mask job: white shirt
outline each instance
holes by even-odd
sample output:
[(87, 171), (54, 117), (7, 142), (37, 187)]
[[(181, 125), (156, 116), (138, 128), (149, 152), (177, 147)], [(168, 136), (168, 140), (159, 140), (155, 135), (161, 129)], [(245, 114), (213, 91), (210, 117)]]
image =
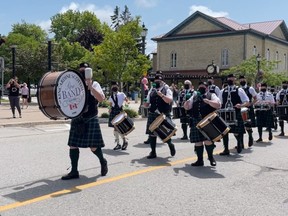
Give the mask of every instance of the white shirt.
[[(93, 88), (98, 91), (101, 95), (105, 97), (104, 93), (100, 85), (97, 81), (93, 81), (92, 85), (92, 89)], [(92, 93), (91, 91), (91, 95), (94, 95)]]
[(282, 89), (281, 90), (277, 92), (276, 96), (276, 100), (279, 101), (280, 101), (280, 95), (283, 91), (286, 95), (287, 99), (288, 99), (288, 90)]
[[(242, 88), (238, 88), (238, 94), (242, 103), (249, 102), (249, 99), (247, 95), (243, 89)], [(227, 87), (221, 90), (219, 96), (219, 97), (221, 101), (221, 105), (223, 103), (223, 99), (222, 94), (223, 96), (223, 91), (227, 88), (229, 89), (230, 87), (231, 91), (231, 92), (236, 91), (236, 87), (234, 86), (227, 86)]]
[[(116, 94), (118, 99), (118, 106), (120, 107), (122, 106), (124, 102), (126, 97), (125, 93), (121, 92), (117, 92)], [(112, 94), (109, 98), (109, 102), (111, 102), (113, 108), (115, 105), (115, 104), (112, 98), (113, 96), (116, 101), (115, 94), (116, 93), (112, 93)]]
[[(252, 96), (253, 97), (257, 96), (257, 94), (256, 90), (252, 87), (250, 86), (248, 90), (249, 92)], [(243, 86), (240, 86), (240, 88), (247, 88), (247, 85)]]
[(259, 92), (257, 95), (257, 101), (259, 102), (263, 101), (268, 102), (272, 104), (275, 104), (275, 101), (272, 93), (271, 92), (267, 92), (267, 91), (265, 92)]

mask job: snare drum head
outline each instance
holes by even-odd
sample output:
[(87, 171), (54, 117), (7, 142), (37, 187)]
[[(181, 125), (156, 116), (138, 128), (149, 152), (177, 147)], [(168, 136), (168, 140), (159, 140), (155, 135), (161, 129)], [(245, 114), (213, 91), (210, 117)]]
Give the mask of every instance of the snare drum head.
[(120, 113), (113, 118), (111, 122), (113, 125), (116, 124), (120, 123), (121, 122), (122, 122), (125, 117), (125, 113), (123, 112)]
[(65, 71), (57, 78), (56, 92), (55, 92), (57, 100), (57, 104), (59, 107), (62, 113), (69, 118), (74, 118), (80, 115), (83, 111), (85, 107), (86, 99), (86, 85), (84, 81), (77, 72), (67, 70), (69, 71)]
[(248, 108), (246, 107), (242, 107), (241, 110), (241, 112), (247, 112), (248, 110)]

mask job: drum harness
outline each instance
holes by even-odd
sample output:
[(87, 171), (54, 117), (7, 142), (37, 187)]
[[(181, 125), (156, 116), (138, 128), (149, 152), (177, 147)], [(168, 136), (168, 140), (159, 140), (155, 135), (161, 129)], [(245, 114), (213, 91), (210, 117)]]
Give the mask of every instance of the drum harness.
[[(227, 88), (228, 89), (228, 93), (227, 100), (224, 107), (225, 110), (229, 112), (225, 112), (225, 117), (226, 115), (226, 113), (230, 113), (233, 112), (234, 114), (235, 115), (236, 115), (236, 111), (233, 105), (231, 97), (231, 91), (232, 89), (230, 87), (229, 85)], [(235, 125), (237, 125), (237, 121), (236, 116), (234, 116), (235, 118), (234, 117), (235, 121)]]

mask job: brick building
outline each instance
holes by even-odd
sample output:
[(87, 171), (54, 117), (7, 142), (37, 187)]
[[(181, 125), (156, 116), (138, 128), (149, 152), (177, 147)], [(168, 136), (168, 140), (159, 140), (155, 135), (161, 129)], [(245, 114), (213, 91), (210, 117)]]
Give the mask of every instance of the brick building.
[(151, 39), (157, 43), (157, 52), (153, 53), (153, 71), (161, 70), (168, 81), (173, 82), (180, 80), (188, 79), (192, 80), (206, 79), (208, 75), (207, 70), (207, 66), (213, 62), (219, 71), (214, 74), (214, 78), (218, 78), (217, 83), (221, 82), (220, 76), (222, 71), (231, 67), (239, 64), (243, 61), (259, 54), (263, 58), (269, 61), (279, 61), (274, 72), (284, 72), (288, 73), (288, 28), (283, 20), (261, 22), (244, 24), (240, 24), (230, 19), (223, 17), (212, 17), (197, 11), (182, 22), (166, 34)]

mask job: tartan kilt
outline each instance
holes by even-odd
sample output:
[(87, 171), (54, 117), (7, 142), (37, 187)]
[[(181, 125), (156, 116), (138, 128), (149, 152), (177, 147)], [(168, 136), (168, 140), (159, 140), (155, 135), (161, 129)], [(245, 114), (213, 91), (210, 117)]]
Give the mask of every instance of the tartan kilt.
[(270, 109), (271, 110), (263, 111), (256, 111), (256, 123), (257, 127), (268, 127), (273, 128), (274, 126), (274, 120), (272, 110)]
[[(103, 140), (98, 118), (99, 117), (95, 116), (94, 117), (86, 118), (81, 117), (74, 119), (72, 119), (71, 124), (70, 132), (69, 133), (68, 146), (78, 147), (82, 148), (95, 147), (104, 147), (105, 145)], [(85, 126), (81, 127), (83, 130), (80, 129), (79, 127), (81, 123), (82, 121), (84, 125)], [(83, 133), (79, 132), (83, 131)]]
[(190, 122), (190, 115), (189, 117), (187, 113), (187, 116), (183, 117), (180, 118), (180, 123), (183, 124), (189, 124)]
[(230, 131), (227, 133), (243, 134), (245, 134), (246, 133), (244, 125), (244, 122), (242, 118), (241, 111), (237, 109), (236, 110), (236, 115), (237, 125), (229, 125), (230, 127)]
[[(148, 112), (148, 115), (146, 127), (146, 134), (152, 135), (154, 136), (155, 134), (149, 130), (150, 125), (154, 122), (154, 120), (161, 114), (157, 113)], [(166, 117), (170, 119), (172, 123), (171, 114), (169, 113), (163, 113)]]
[(113, 118), (121, 112), (122, 112), (122, 109), (114, 109), (112, 108), (110, 113), (109, 116), (108, 127), (113, 127), (114, 129), (114, 125), (110, 122), (112, 122)]
[(255, 111), (253, 106), (249, 107), (249, 116), (250, 122), (248, 122), (244, 123), (245, 127), (250, 127), (248, 128), (255, 127), (256, 127), (256, 122)]
[(190, 125), (190, 142), (192, 143), (201, 142), (207, 140), (206, 136), (205, 138), (204, 136), (196, 126), (201, 120), (202, 120), (200, 116), (196, 118), (192, 117), (188, 120), (190, 120), (189, 127)]

